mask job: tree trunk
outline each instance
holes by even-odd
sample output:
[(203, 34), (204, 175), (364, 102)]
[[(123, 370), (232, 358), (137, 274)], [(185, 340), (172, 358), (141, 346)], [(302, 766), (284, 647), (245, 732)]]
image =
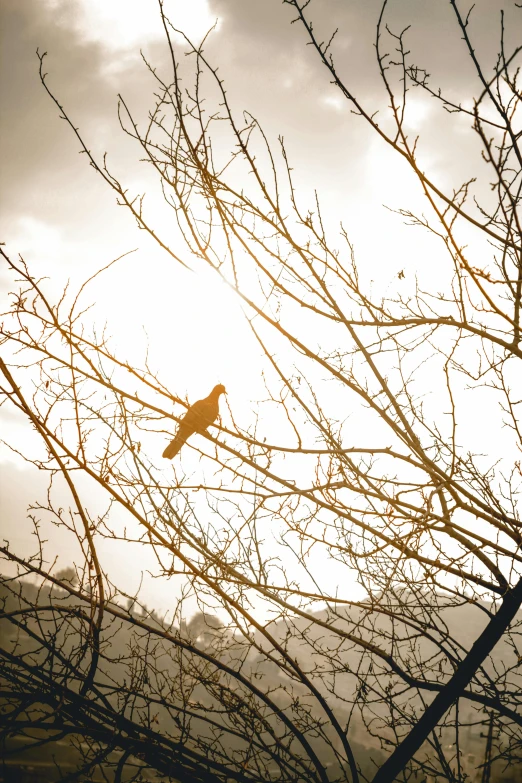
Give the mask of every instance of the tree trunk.
[(506, 594), (499, 610), (473, 645), (471, 649), (443, 690), (436, 697), (427, 709), (422, 717), (374, 776), (372, 783), (391, 783), (419, 749), (428, 736), (451, 706), (462, 693), (479, 667), (491, 652), (504, 633), (515, 616), (522, 603), (522, 578), (514, 588)]

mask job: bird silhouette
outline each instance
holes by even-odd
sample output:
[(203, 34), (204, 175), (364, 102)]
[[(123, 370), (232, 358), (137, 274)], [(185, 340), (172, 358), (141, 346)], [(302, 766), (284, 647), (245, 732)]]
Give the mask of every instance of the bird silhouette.
[(179, 423), (178, 429), (174, 438), (165, 449), (162, 456), (167, 459), (172, 459), (180, 450), (189, 437), (195, 433), (203, 434), (210, 425), (216, 420), (219, 414), (219, 398), (221, 394), (226, 393), (225, 387), (221, 384), (217, 384), (206, 398), (196, 401), (187, 411)]

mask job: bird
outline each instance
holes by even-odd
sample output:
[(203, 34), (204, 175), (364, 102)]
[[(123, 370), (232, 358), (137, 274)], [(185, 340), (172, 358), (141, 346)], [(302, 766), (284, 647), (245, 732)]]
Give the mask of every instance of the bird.
[(178, 429), (174, 438), (165, 449), (162, 456), (167, 459), (171, 459), (178, 454), (184, 444), (191, 435), (195, 433), (203, 434), (210, 425), (216, 420), (219, 414), (219, 399), (220, 395), (226, 393), (226, 388), (221, 384), (217, 384), (206, 398), (196, 401), (187, 411), (179, 423)]

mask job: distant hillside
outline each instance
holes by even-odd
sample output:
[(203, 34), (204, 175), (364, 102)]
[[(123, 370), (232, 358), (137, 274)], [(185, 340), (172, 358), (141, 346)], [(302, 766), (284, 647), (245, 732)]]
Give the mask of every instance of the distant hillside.
[[(348, 736), (359, 764), (369, 779), (385, 757), (386, 731), (380, 731), (379, 725), (386, 712), (386, 704), (373, 702), (374, 730), (369, 734), (356, 709), (350, 717), (351, 705), (362, 680), (369, 675), (370, 659), (356, 645), (320, 624), (325, 623), (347, 633), (356, 633), (367, 642), (377, 642), (362, 610), (342, 606), (325, 609), (313, 616), (317, 623), (301, 617), (281, 619), (268, 627), (274, 639), (293, 656), (333, 707), (341, 724), (350, 724)], [(315, 710), (315, 703), (302, 684), (293, 683), (289, 675), (253, 647), (247, 648), (242, 639), (226, 630), (216, 617), (199, 614), (184, 627), (171, 630), (231, 667), (241, 667), (242, 674), (264, 690), (281, 709), (292, 710), (292, 700), (298, 698)], [(80, 761), (80, 755), (66, 738), (35, 749), (29, 749), (27, 737), (17, 736), (4, 741), (4, 781), (40, 783), (56, 780), (53, 755), (65, 769), (73, 770)], [(102, 636), (103, 664), (99, 669), (96, 682), (108, 688), (111, 683), (132, 682), (137, 654), (146, 662), (148, 640), (141, 630), (107, 615)], [(38, 585), (25, 580), (4, 580), (0, 586), (0, 599), (4, 613), (14, 612), (25, 606), (86, 608), (86, 604), (61, 590)], [(216, 691), (198, 681), (197, 670), (182, 660), (166, 641), (156, 638), (154, 644), (156, 660), (160, 662), (161, 678), (171, 681), (182, 678), (190, 682), (190, 706), (196, 713), (217, 708)], [(463, 726), (460, 737), (464, 768), (470, 776), (470, 781), (480, 780), (485, 743), (484, 735), (486, 714), (476, 705), (461, 699), (460, 718)], [(468, 649), (483, 628), (487, 618), (478, 606), (463, 604), (440, 612), (439, 639), (449, 633)], [(30, 636), (41, 632), (34, 615), (28, 615), (24, 627), (17, 627), (7, 619), (0, 619), (1, 648), (19, 655), (30, 653), (36, 660), (38, 643)], [(492, 675), (505, 673), (507, 684), (516, 680), (508, 668), (515, 663), (513, 650), (504, 642), (497, 646), (487, 668)], [(60, 631), (56, 639), (58, 650), (66, 657), (79, 648), (80, 636)], [(425, 661), (434, 653), (435, 645), (425, 638), (418, 637), (409, 642), (411, 654)], [(382, 613), (378, 618), (379, 645), (394, 630), (396, 637), (403, 630)], [(490, 782), (522, 781), (522, 770), (510, 778), (496, 770)], [(168, 714), (158, 712), (157, 728), (161, 731), (173, 731)], [(161, 628), (161, 620), (152, 613), (142, 618), (150, 625)], [(337, 763), (332, 753), (323, 757), (323, 763), (330, 766), (333, 774)], [(452, 741), (452, 734), (443, 731), (439, 739), (444, 745)], [(147, 674), (140, 679), (143, 695), (147, 694)], [(3, 666), (2, 685), (8, 687), (8, 673)], [(412, 701), (412, 691), (405, 691), (405, 699)], [(327, 663), (333, 659), (336, 665), (328, 671)], [(267, 644), (259, 634), (257, 644)], [(3, 708), (7, 708), (8, 700), (3, 697)], [(448, 674), (440, 670), (441, 681)], [(187, 709), (180, 699), (178, 708)], [(413, 660), (411, 670), (418, 676)], [(411, 703), (421, 704), (416, 696)], [(94, 776), (93, 781), (103, 780)]]

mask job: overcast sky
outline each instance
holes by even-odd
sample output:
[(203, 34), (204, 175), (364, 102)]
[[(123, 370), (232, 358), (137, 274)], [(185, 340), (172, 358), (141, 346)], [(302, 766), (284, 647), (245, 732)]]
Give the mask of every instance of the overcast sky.
[[(145, 118), (153, 85), (140, 57), (140, 48), (160, 70), (169, 66), (156, 0), (1, 0), (1, 187), (2, 239), (11, 255), (22, 253), (32, 269), (50, 277), (57, 291), (69, 277), (77, 281), (124, 252), (137, 248), (118, 281), (118, 300), (110, 286), (97, 294), (97, 311), (109, 318), (116, 343), (126, 352), (144, 326), (176, 394), (202, 397), (216, 381), (227, 382), (231, 404), (246, 412), (259, 394), (260, 361), (241, 323), (240, 308), (210, 277), (183, 272), (151, 245), (79, 153), (78, 143), (39, 83), (36, 49), (47, 52), (46, 67), (49, 84), (95, 153), (107, 152), (116, 174), (132, 189), (147, 181), (134, 146), (117, 131), (117, 94), (121, 92), (140, 118)], [(415, 273), (421, 263), (427, 275), (436, 268), (432, 240), (410, 230), (382, 206), (414, 208), (420, 204), (419, 191), (408, 172), (353, 114), (332, 85), (297, 24), (292, 25), (293, 11), (279, 0), (167, 0), (166, 7), (174, 23), (197, 41), (218, 20), (206, 49), (209, 59), (219, 67), (234, 108), (247, 109), (258, 118), (274, 145), (283, 133), (299, 184), (309, 198), (317, 187), (333, 221), (342, 220), (356, 246), (359, 263), (376, 264), (387, 286), (402, 268)], [(398, 0), (390, 3), (389, 21), (395, 31), (410, 23), (412, 59), (432, 72), (434, 86), (441, 86), (455, 102), (467, 101), (478, 92), (478, 84), (466, 57), (449, 3), (444, 0)], [(324, 37), (339, 27), (334, 50), (339, 72), (370, 109), (385, 109), (386, 101), (375, 63), (374, 36), (381, 0), (314, 0), (309, 10)], [(407, 121), (411, 133), (421, 133), (420, 158), (440, 185), (447, 188), (476, 173), (476, 143), (465, 122), (446, 117), (435, 102), (414, 94)], [(22, 550), (28, 546), (28, 527), (21, 522), (29, 500), (26, 468), (4, 449), (0, 490), (2, 535)], [(473, 40), (486, 62), (496, 56), (501, 8), (507, 11), (507, 41), (522, 40), (522, 14), (511, 0), (478, 0), (472, 18)], [(4, 297), (11, 283), (5, 269), (0, 269), (0, 294)], [(3, 412), (0, 420), (6, 433), (19, 425)], [(182, 329), (187, 336), (181, 344), (174, 338)], [(42, 482), (35, 476), (34, 492), (41, 492)]]

